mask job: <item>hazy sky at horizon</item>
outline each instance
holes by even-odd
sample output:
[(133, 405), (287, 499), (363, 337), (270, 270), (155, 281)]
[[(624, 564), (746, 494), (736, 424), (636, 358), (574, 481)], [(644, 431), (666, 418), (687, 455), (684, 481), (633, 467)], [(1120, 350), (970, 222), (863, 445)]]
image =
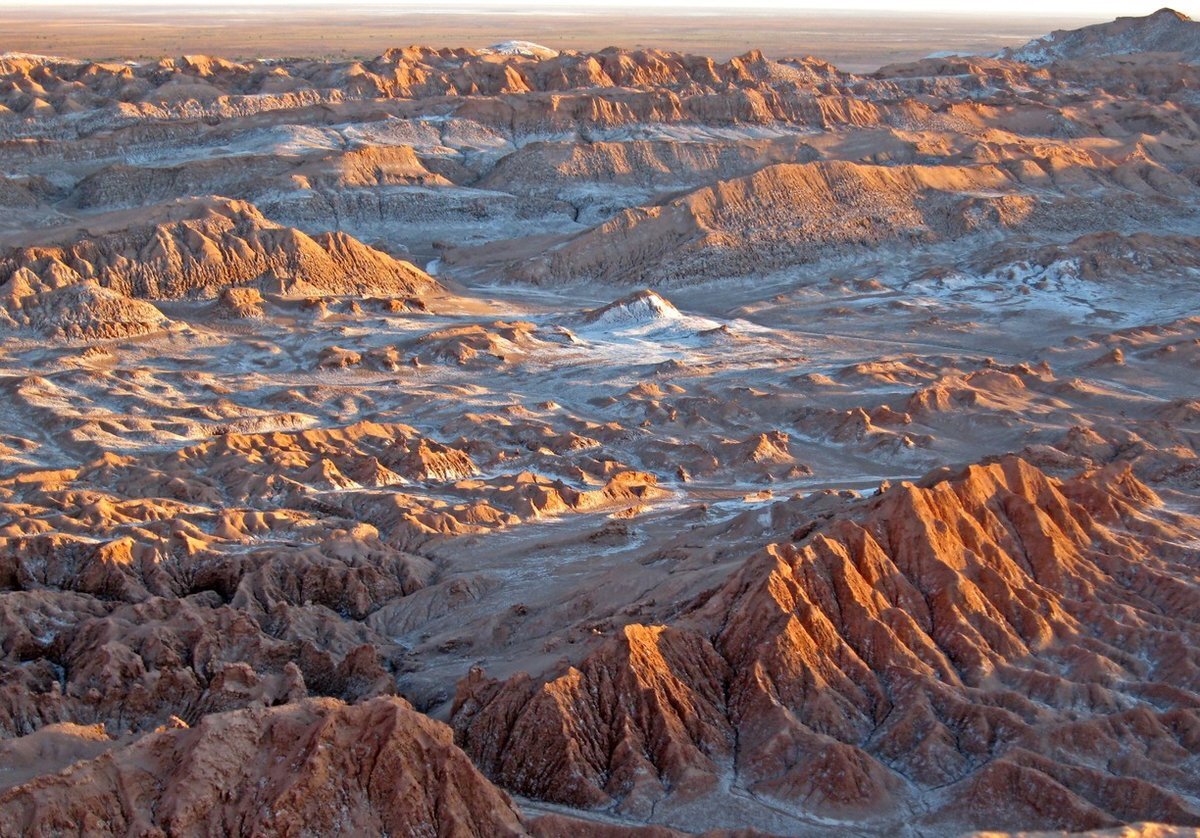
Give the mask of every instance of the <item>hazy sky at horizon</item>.
[[(107, 12), (120, 8), (161, 10), (165, 8), (193, 9), (208, 11), (224, 7), (248, 10), (263, 6), (361, 10), (375, 7), (391, 11), (418, 10), (425, 12), (463, 13), (480, 12), (531, 13), (566, 13), (616, 11), (628, 14), (631, 10), (705, 14), (742, 13), (748, 10), (811, 11), (883, 11), (893, 13), (953, 13), (979, 16), (987, 14), (983, 8), (949, 0), (839, 0), (742, 0), (732, 7), (728, 0), (603, 0), (584, 5), (578, 2), (491, 0), (410, 0), (389, 3), (382, 0), (258, 0), (250, 4), (241, 0), (83, 0), (0, 0), (0, 8), (76, 7), (102, 9)], [(1162, 0), (1006, 0), (996, 5), (996, 19), (1020, 15), (1072, 18), (1106, 19), (1121, 15), (1146, 15), (1165, 5)], [(1168, 5), (1186, 14), (1200, 17), (1200, 0), (1186, 0)]]

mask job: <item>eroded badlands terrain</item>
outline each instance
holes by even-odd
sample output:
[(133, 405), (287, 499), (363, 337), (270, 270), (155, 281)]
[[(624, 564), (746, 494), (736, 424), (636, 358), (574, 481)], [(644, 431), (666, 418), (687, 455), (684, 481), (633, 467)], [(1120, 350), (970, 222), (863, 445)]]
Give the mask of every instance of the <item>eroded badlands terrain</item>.
[(999, 57), (939, 57), (853, 76), (817, 59), (750, 54), (725, 62), (659, 51), (564, 53), (515, 42), (493, 50), (396, 48), (369, 62), (234, 62), (197, 56), (108, 65), (8, 54), (0, 63), (0, 834), (679, 835), (951, 835), (980, 830), (1100, 830), (1190, 834), (1200, 822), (1200, 26), (1166, 12), (1042, 40)]

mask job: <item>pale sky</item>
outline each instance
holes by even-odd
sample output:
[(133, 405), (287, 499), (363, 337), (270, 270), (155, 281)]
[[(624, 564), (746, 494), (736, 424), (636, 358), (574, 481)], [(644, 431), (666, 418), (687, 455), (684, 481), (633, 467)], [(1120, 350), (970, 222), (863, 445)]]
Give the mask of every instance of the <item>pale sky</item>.
[[(994, 16), (1035, 15), (1049, 17), (1107, 19), (1120, 15), (1141, 15), (1150, 13), (1166, 4), (1193, 17), (1200, 16), (1200, 0), (1184, 0), (1175, 4), (1165, 0), (1007, 0), (983, 4), (966, 3), (961, 0), (801, 0), (741, 0), (731, 5), (730, 0), (596, 0), (590, 3), (537, 0), (522, 2), (510, 0), (403, 0), (394, 3), (382, 0), (256, 0), (250, 7), (354, 8), (358, 10), (379, 7), (393, 12), (407, 9), (467, 14), (473, 11), (525, 13), (536, 12), (570, 13), (574, 11), (601, 12), (610, 9), (627, 13), (631, 9), (705, 13), (738, 12), (750, 9), (800, 11), (806, 10), (855, 11), (879, 10), (894, 13), (951, 13)], [(110, 10), (120, 7), (161, 9), (173, 7), (211, 10), (215, 7), (247, 8), (246, 0), (90, 0), (40, 0), (36, 4), (25, 0), (0, 0), (0, 8), (68, 6)]]

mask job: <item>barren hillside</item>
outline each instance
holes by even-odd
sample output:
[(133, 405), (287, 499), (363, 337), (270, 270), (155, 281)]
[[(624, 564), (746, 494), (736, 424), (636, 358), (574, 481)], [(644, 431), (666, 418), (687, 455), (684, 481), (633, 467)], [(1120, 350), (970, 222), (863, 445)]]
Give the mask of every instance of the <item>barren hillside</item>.
[(754, 836), (1031, 834), (1188, 835), (1200, 828), (1200, 90), (1193, 21), (1170, 11), (1047, 36), (996, 55), (939, 55), (856, 74), (817, 58), (750, 50), (730, 59), (660, 48), (580, 50), (510, 38), (487, 49), (395, 47), (372, 58), (235, 59), (197, 54), (103, 62), (6, 52), (0, 58), (0, 595), (0, 835)]

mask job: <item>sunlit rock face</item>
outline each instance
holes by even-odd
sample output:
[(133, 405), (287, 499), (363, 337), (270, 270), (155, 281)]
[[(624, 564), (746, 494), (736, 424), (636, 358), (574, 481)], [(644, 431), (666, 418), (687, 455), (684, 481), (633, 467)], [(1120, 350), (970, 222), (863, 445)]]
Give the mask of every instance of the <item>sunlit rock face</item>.
[(1041, 39), (999, 55), (935, 57), (854, 75), (820, 60), (748, 53), (725, 62), (661, 49), (564, 51), (512, 39), (482, 50), (405, 48), (362, 61), (236, 61), (200, 56), (108, 64), (5, 53), (0, 63), (0, 601), (0, 834), (742, 835), (1044, 833), (1184, 835), (1200, 826), (1200, 179), (1195, 22), (1168, 10)]

